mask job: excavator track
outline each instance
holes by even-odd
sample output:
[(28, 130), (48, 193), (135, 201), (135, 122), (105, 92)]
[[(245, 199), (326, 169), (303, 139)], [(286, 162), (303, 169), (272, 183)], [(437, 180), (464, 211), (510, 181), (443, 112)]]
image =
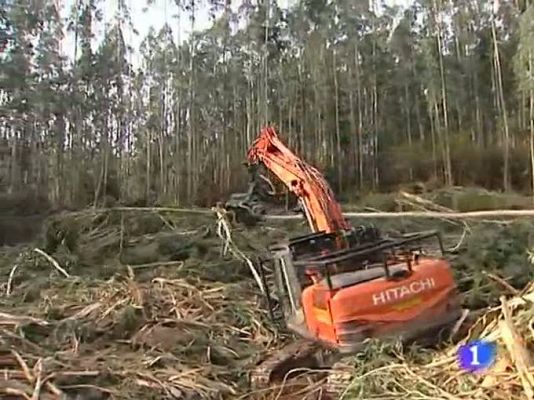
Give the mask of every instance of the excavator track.
[(354, 369), (349, 362), (349, 358), (344, 357), (338, 360), (329, 368), (329, 372), (325, 384), (324, 390), (327, 399), (331, 399), (338, 398), (340, 394), (346, 390), (354, 378)]
[(251, 373), (251, 390), (265, 389), (273, 384), (282, 382), (289, 378), (297, 378), (299, 374), (316, 369), (319, 375), (314, 375), (317, 380), (324, 379), (323, 388), (318, 399), (325, 400), (335, 400), (346, 389), (354, 377), (354, 371), (350, 362), (351, 358), (325, 348), (318, 343), (307, 340), (300, 340), (289, 344), (272, 354), (260, 363)]
[(322, 367), (323, 348), (317, 343), (306, 340), (300, 340), (291, 343), (272, 354), (264, 360), (251, 372), (250, 379), (251, 389), (263, 388), (274, 382), (283, 381), (294, 369), (297, 374), (299, 368), (306, 369), (317, 369)]

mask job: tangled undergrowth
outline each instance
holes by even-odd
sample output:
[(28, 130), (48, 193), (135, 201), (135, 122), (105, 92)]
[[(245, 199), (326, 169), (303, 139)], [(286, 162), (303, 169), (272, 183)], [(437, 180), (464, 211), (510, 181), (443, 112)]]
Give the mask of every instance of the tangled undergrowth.
[[(244, 264), (223, 252), (222, 240), (215, 234), (214, 217), (176, 218), (157, 214), (143, 215), (93, 214), (89, 212), (56, 218), (49, 223), (37, 251), (32, 247), (5, 250), (2, 266), (3, 278), (0, 321), (1, 363), (9, 372), (4, 394), (24, 394), (30, 398), (37, 391), (45, 398), (55, 398), (54, 393), (71, 394), (80, 398), (158, 399), (233, 398), (246, 386), (248, 370), (270, 349), (283, 343), (280, 336), (271, 326), (255, 285)], [(244, 244), (238, 232), (234, 237), (250, 253), (256, 250), (253, 244)], [(269, 236), (275, 237), (281, 233), (268, 228), (258, 237)]]
[[(523, 296), (507, 300), (501, 298), (502, 304), (487, 310), (460, 341), (444, 343), (439, 350), (426, 349), (416, 346), (404, 349), (398, 345), (378, 343), (371, 343), (364, 353), (343, 363), (342, 368), (352, 377), (345, 386), (338, 388), (339, 399), (434, 399), (460, 400), (477, 399), (486, 400), (531, 399), (534, 393), (534, 373), (532, 354), (534, 347), (534, 285), (530, 284)], [(496, 362), (490, 370), (483, 373), (468, 373), (460, 369), (456, 356), (458, 347), (472, 340), (482, 338), (497, 342), (498, 348)]]
[[(142, 211), (116, 211), (98, 212), (88, 211), (56, 216), (50, 219), (40, 241), (32, 245), (4, 249), (0, 263), (0, 360), (4, 378), (0, 387), (3, 398), (82, 399), (316, 399), (323, 398), (325, 376), (315, 373), (309, 373), (262, 391), (249, 392), (247, 375), (256, 363), (292, 338), (271, 325), (261, 296), (247, 264), (232, 254), (218, 235), (215, 216)], [(522, 336), (526, 350), (534, 343), (532, 292), (520, 292), (534, 277), (528, 255), (534, 223), (495, 224), (453, 225), (442, 221), (447, 248), (456, 248), (453, 260), (469, 308), (491, 307), (465, 336), (489, 335), (501, 340), (500, 354), (514, 354), (508, 337)], [(398, 345), (371, 343), (363, 354), (342, 360), (350, 376), (338, 389), (337, 396), (346, 399), (437, 399), (504, 398), (506, 390), (518, 395), (529, 384), (518, 379), (517, 356), (509, 355), (500, 361), (501, 377), (473, 376), (458, 371), (454, 357), (457, 340), (432, 351), (417, 347), (401, 349)], [(301, 221), (282, 226), (258, 226), (253, 229), (237, 228), (231, 231), (235, 245), (252, 260), (272, 242), (308, 230)], [(421, 228), (421, 222), (413, 223), (403, 221), (402, 226), (388, 227), (395, 231)], [(504, 294), (516, 298), (505, 302), (511, 316), (503, 318), (500, 296)]]

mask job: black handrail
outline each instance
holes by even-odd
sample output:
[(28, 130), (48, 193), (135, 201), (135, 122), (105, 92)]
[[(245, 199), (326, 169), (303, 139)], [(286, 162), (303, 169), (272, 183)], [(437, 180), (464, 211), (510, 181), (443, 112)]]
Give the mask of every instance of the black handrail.
[(313, 256), (305, 259), (307, 261), (321, 261), (325, 259), (329, 258), (333, 256), (341, 256), (347, 254), (352, 254), (356, 251), (360, 251), (375, 246), (379, 244), (387, 243), (391, 243), (391, 239), (382, 239), (376, 242), (367, 243), (354, 247), (337, 251), (327, 254), (322, 254), (317, 256)]
[(426, 239), (431, 237), (436, 236), (440, 242), (440, 246), (443, 253), (443, 248), (440, 235), (437, 231), (421, 232), (417, 235), (409, 238), (393, 240), (376, 246), (359, 250), (354, 247), (350, 253), (339, 256), (336, 256), (336, 253), (324, 256), (320, 260), (309, 259), (294, 261), (294, 266), (318, 266), (340, 262), (345, 261), (360, 256), (369, 255), (379, 251), (389, 249)]

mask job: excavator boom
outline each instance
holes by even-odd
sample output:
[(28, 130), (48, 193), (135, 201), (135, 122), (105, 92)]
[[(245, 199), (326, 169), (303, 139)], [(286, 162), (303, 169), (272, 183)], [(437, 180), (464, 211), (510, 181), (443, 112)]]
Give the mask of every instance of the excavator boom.
[(250, 165), (262, 164), (275, 175), (296, 195), (299, 200), (312, 231), (329, 233), (346, 230), (350, 230), (350, 226), (345, 219), (332, 191), (327, 182), (317, 169), (303, 161), (284, 145), (272, 127), (265, 127), (248, 151), (247, 158)]

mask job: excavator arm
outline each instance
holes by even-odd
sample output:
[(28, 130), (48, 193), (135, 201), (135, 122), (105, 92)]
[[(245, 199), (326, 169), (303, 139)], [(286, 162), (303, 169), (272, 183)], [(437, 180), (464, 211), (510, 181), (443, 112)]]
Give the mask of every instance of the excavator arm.
[(319, 171), (298, 157), (282, 143), (273, 127), (266, 127), (261, 130), (259, 137), (252, 144), (247, 154), (247, 160), (250, 167), (255, 170), (259, 164), (263, 165), (285, 184), (288, 189), (295, 194), (298, 199), (312, 231), (329, 233), (341, 231), (347, 231), (352, 228), (343, 217), (341, 207), (337, 202), (331, 189), (325, 179)]

